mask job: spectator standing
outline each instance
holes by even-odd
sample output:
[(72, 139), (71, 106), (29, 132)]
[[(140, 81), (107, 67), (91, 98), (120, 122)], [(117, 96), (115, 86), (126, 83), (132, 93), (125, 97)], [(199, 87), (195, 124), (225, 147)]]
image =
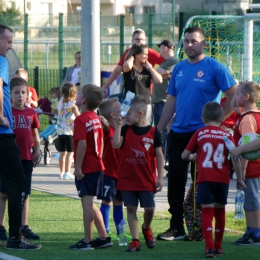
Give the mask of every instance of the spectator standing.
[(168, 90), (169, 96), (166, 103), (160, 121), (159, 120), (158, 128), (161, 133), (176, 112), (176, 114), (167, 138), (167, 144), (169, 160), (168, 191), (168, 195), (169, 211), (171, 215), (170, 226), (166, 231), (158, 235), (156, 239), (163, 240), (174, 240), (183, 239), (185, 236), (183, 217), (183, 205), (189, 162), (181, 160), (181, 155), (193, 134), (196, 130), (204, 126), (201, 118), (202, 108), (207, 102), (217, 100), (220, 95), (220, 91), (224, 92), (227, 97), (224, 108), (224, 119), (228, 117), (232, 112), (230, 105), (237, 87), (234, 79), (226, 67), (214, 59), (206, 56), (204, 50), (206, 44), (204, 31), (200, 28), (196, 27), (188, 27), (184, 32), (184, 49), (188, 58), (174, 66)]
[(75, 58), (76, 64), (73, 66), (67, 68), (66, 74), (64, 79), (63, 84), (67, 82), (74, 84), (76, 84), (80, 82), (81, 64), (81, 52), (79, 51), (75, 53)]
[[(125, 61), (125, 57), (130, 49), (129, 47), (124, 53), (121, 58), (118, 64), (110, 76), (102, 87), (103, 91), (106, 93), (107, 90), (112, 83), (122, 72), (122, 68)], [(146, 42), (146, 36), (144, 30), (138, 28), (138, 29), (135, 30), (132, 35), (132, 44), (145, 44)], [(153, 68), (157, 63), (159, 66), (164, 59), (154, 50), (150, 48), (148, 48), (148, 60), (150, 64), (151, 64)]]

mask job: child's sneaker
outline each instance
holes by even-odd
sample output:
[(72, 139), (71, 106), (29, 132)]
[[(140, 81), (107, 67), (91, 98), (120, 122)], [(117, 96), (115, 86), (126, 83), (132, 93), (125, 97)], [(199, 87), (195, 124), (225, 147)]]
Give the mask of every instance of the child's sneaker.
[(7, 243), (6, 249), (19, 250), (36, 250), (41, 249), (41, 246), (39, 245), (35, 245), (25, 240), (21, 240), (20, 238), (16, 239), (8, 238)]
[(82, 239), (75, 244), (70, 246), (69, 249), (87, 250), (94, 250), (93, 243), (93, 241), (89, 241), (87, 244), (84, 240), (85, 239)]
[(259, 245), (260, 245), (260, 238), (255, 237), (252, 233), (247, 237), (246, 237), (243, 239), (236, 241), (236, 245), (244, 246)]
[(224, 254), (224, 253), (223, 249), (215, 248), (214, 253), (214, 255), (221, 256), (225, 255)]
[(75, 176), (70, 173), (65, 173), (63, 176), (63, 180), (72, 180), (73, 179), (74, 181), (75, 177)]
[(205, 253), (205, 257), (208, 258), (214, 258), (214, 253), (212, 249), (211, 248), (207, 248)]
[(60, 173), (59, 175), (59, 179), (63, 180), (61, 179), (63, 179), (64, 173)]
[(97, 249), (105, 248), (113, 246), (113, 242), (111, 241), (111, 237), (108, 237), (104, 239), (98, 238), (93, 241), (93, 246), (96, 250)]
[(126, 250), (126, 252), (133, 252), (140, 251), (140, 241), (132, 241), (129, 246)]
[(40, 239), (40, 236), (32, 232), (32, 230), (28, 227), (30, 226), (24, 226), (21, 228), (21, 232), (23, 236), (27, 239), (31, 239), (38, 240)]
[(7, 240), (6, 230), (4, 226), (0, 226), (0, 240)]
[(155, 240), (153, 236), (151, 227), (147, 228), (149, 229), (144, 229), (142, 225), (142, 232), (145, 239), (146, 244), (148, 248), (154, 248), (155, 246)]

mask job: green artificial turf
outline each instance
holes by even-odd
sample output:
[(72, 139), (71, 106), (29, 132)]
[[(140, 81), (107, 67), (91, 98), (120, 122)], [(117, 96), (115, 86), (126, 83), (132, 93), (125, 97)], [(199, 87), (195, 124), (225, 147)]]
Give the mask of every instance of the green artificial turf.
[[(81, 204), (80, 200), (33, 191), (30, 200), (30, 206), (29, 221), (30, 227), (33, 231), (41, 236), (41, 240), (37, 242), (42, 244), (42, 250), (26, 251), (21, 251), (7, 250), (1, 247), (0, 253), (5, 253), (28, 260), (36, 260), (58, 259), (62, 260), (71, 259), (79, 260), (118, 259), (142, 259), (146, 260), (159, 259), (204, 259), (204, 241), (199, 242), (169, 241), (156, 241), (156, 245), (154, 249), (147, 249), (142, 235), (140, 231), (141, 251), (133, 253), (124, 252), (125, 247), (119, 247), (117, 241), (114, 241), (114, 246), (110, 248), (89, 251), (77, 250), (69, 250), (69, 245), (73, 244), (83, 238), (83, 229)], [(234, 230), (225, 233), (223, 247), (225, 254), (224, 259), (249, 259), (251, 260), (259, 258), (259, 246), (246, 247), (236, 246), (234, 243), (241, 235), (245, 227), (245, 220), (234, 220), (232, 213), (227, 213), (226, 226), (228, 230)], [(169, 213), (163, 212), (155, 215), (152, 225), (154, 235), (166, 230), (169, 225)], [(111, 232), (115, 234), (115, 229), (111, 213)], [(142, 221), (142, 213), (138, 213), (139, 227), (141, 227)], [(97, 235), (96, 230), (94, 230), (94, 239)]]

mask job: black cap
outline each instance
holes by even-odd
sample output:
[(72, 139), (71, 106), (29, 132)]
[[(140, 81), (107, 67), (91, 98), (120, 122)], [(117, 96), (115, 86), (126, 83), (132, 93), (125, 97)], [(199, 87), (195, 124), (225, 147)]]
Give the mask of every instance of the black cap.
[(163, 45), (169, 48), (170, 49), (175, 49), (175, 45), (173, 41), (169, 40), (165, 40), (167, 39), (163, 40), (160, 44), (157, 45), (159, 48), (162, 44)]

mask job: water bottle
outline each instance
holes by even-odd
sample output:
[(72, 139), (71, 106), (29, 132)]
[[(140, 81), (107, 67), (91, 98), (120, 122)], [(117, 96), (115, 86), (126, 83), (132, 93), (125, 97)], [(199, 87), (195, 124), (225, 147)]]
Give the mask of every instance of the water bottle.
[[(223, 139), (225, 143), (225, 146), (229, 149), (227, 150), (232, 151), (235, 147), (236, 149), (236, 147), (230, 139), (225, 136), (223, 136)], [(236, 157), (239, 159), (241, 159), (241, 156)]]
[(235, 209), (234, 218), (239, 219), (245, 218), (244, 217), (244, 208), (243, 210), (245, 197), (244, 191), (239, 189), (236, 194), (235, 199)]
[(124, 219), (123, 218), (119, 224), (119, 246), (127, 246), (127, 237), (126, 233), (127, 225)]
[(135, 94), (133, 92), (129, 91), (127, 91), (126, 96), (121, 106), (120, 111), (120, 115), (123, 117), (125, 117), (128, 112), (130, 108), (131, 103), (133, 99), (135, 96)]

